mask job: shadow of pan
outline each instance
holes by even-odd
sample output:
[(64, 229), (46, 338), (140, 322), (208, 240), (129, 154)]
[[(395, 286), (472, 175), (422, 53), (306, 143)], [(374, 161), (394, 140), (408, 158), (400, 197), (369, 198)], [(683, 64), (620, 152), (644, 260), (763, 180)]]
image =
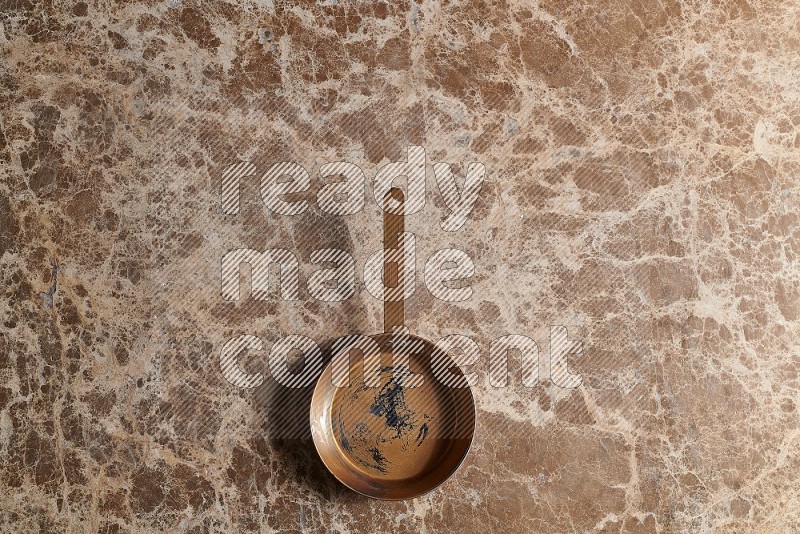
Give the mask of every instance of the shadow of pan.
[[(368, 499), (340, 483), (328, 470), (319, 457), (312, 438), (310, 426), (310, 407), (316, 380), (310, 385), (298, 388), (286, 387), (268, 376), (264, 383), (255, 390), (253, 398), (258, 416), (262, 422), (261, 429), (270, 445), (271, 450), (289, 470), (292, 476), (305, 482), (312, 491), (329, 500), (352, 502)], [(323, 364), (320, 371), (326, 367), (332, 358), (331, 350), (334, 340), (329, 340), (320, 345)]]

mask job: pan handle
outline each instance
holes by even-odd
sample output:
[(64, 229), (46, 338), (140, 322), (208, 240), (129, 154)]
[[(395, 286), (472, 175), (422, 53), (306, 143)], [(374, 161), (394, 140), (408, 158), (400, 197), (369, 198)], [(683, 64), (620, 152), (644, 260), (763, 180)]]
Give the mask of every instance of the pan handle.
[[(384, 199), (384, 214), (383, 218), (384, 246), (383, 278), (385, 287), (384, 294), (384, 331), (391, 334), (395, 328), (404, 328), (404, 303), (403, 296), (405, 292), (403, 275), (404, 267), (404, 251), (402, 239), (404, 231), (404, 194), (401, 189), (394, 187), (389, 190)], [(390, 210), (392, 198), (396, 201), (395, 205), (399, 204), (399, 213), (392, 213)]]

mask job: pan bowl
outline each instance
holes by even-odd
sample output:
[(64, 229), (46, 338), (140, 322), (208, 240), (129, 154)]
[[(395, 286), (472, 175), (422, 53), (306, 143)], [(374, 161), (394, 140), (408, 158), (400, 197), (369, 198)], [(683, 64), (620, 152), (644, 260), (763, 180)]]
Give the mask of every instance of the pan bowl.
[[(464, 375), (451, 358), (428, 340), (410, 335), (379, 334), (371, 337), (381, 350), (366, 357), (363, 350), (350, 350), (347, 357), (333, 359), (323, 371), (313, 391), (310, 413), (310, 425), (315, 447), (324, 464), (340, 482), (357, 492), (376, 499), (393, 500), (414, 498), (433, 490), (455, 473), (468, 453), (475, 432), (475, 402)], [(405, 349), (398, 348), (402, 336)]]

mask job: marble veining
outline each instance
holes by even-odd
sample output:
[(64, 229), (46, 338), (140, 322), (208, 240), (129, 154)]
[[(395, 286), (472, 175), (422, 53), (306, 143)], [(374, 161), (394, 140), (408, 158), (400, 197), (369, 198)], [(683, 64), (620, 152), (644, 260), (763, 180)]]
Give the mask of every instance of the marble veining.
[[(80, 2), (18, 0), (1, 2), (0, 38), (0, 530), (22, 532), (791, 532), (800, 530), (800, 7), (796, 1), (404, 1)], [(302, 281), (312, 274), (311, 252), (324, 247), (348, 250), (361, 273), (368, 255), (381, 247), (380, 210), (369, 190), (363, 211), (339, 217), (312, 206), (300, 215), (278, 215), (264, 208), (257, 177), (242, 180), (238, 214), (221, 211), (221, 175), (228, 164), (248, 160), (261, 170), (281, 161), (296, 161), (311, 173), (311, 196), (321, 188), (320, 164), (348, 160), (364, 171), (369, 185), (380, 166), (402, 159), (411, 145), (425, 147), (427, 166), (446, 161), (461, 178), (472, 161), (484, 163), (488, 175), (465, 226), (451, 233), (440, 226), (448, 211), (429, 168), (425, 209), (407, 218), (406, 229), (417, 237), (417, 278), (434, 250), (460, 247), (475, 263), (471, 299), (455, 303), (435, 299), (420, 280), (406, 307), (410, 331), (433, 341), (450, 334), (467, 334), (479, 347), (476, 442), (459, 472), (435, 492), (411, 501), (377, 502), (346, 489), (324, 469), (302, 429), (302, 415), (275, 409), (277, 399), (301, 407), (308, 397), (265, 385), (246, 390), (230, 385), (219, 370), (220, 348), (232, 335), (258, 335), (266, 349), (247, 353), (242, 367), (269, 375), (268, 348), (284, 335), (303, 334), (322, 344), (346, 334), (380, 332), (382, 305), (358, 283), (354, 297), (335, 303), (313, 300), (301, 284), (299, 301), (244, 299), (227, 303), (220, 294), (220, 259), (230, 248), (286, 247), (299, 257)], [(545, 378), (524, 388), (517, 359), (511, 358), (509, 387), (489, 388), (487, 355), (493, 340), (508, 333), (530, 336), (546, 354), (552, 325), (562, 325), (585, 349), (568, 363), (583, 379), (579, 388), (564, 389)]]

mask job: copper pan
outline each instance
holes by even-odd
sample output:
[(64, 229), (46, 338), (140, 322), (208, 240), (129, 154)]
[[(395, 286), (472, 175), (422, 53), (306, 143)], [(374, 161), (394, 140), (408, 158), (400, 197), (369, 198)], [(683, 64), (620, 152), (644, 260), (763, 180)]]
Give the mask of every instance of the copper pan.
[[(315, 446), (324, 464), (338, 480), (350, 488), (372, 498), (394, 500), (413, 498), (433, 490), (454, 474), (465, 458), (471, 445), (475, 428), (475, 402), (463, 373), (450, 358), (429, 341), (407, 333), (404, 327), (404, 304), (401, 298), (384, 302), (384, 333), (362, 338), (354, 348), (334, 350), (333, 358), (320, 376), (313, 393), (310, 412), (310, 425)], [(384, 251), (399, 249), (404, 226), (402, 190), (394, 188), (387, 195), (385, 202), (388, 208), (391, 197), (399, 202), (399, 214), (384, 210)], [(402, 254), (390, 263), (390, 254), (384, 254), (384, 277), (387, 287), (402, 287)]]

